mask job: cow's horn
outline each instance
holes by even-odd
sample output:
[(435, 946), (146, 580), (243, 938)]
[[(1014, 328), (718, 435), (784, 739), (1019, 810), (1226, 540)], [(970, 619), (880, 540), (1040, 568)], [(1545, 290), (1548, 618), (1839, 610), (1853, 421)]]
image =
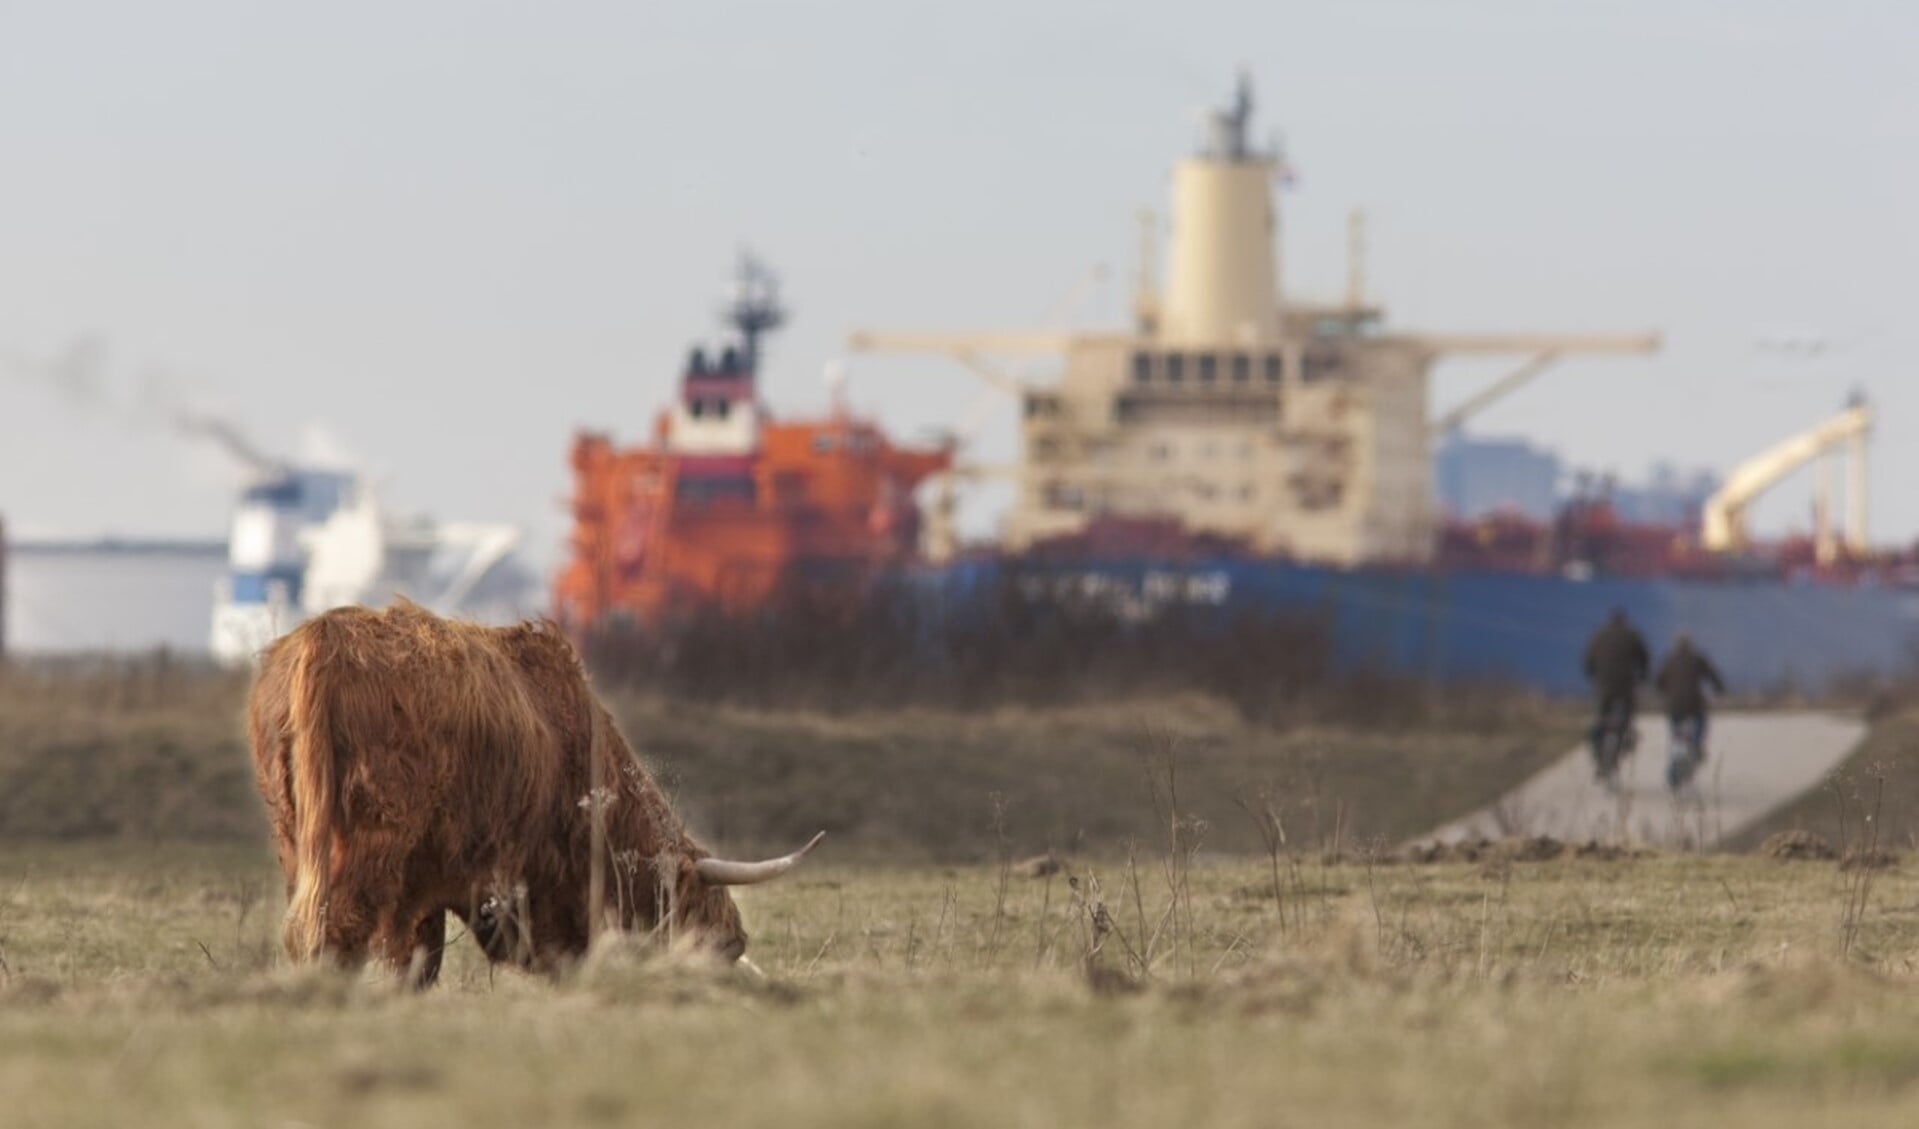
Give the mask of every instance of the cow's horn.
[(794, 867), (825, 837), (823, 831), (814, 836), (804, 847), (786, 856), (755, 862), (742, 862), (710, 857), (698, 860), (695, 865), (697, 873), (709, 883), (724, 886), (748, 885), (765, 882), (783, 875)]

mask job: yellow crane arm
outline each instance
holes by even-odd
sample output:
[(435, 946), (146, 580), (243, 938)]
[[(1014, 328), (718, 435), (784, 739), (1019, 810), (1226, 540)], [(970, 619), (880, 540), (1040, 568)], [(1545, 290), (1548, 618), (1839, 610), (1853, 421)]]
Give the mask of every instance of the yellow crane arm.
[(848, 335), (847, 347), (856, 352), (924, 353), (953, 356), (986, 354), (1043, 356), (1064, 353), (1075, 335), (1061, 332), (1029, 331), (941, 332), (901, 332), (855, 331)]
[(1705, 548), (1716, 551), (1737, 550), (1749, 544), (1744, 518), (1747, 505), (1787, 475), (1841, 443), (1863, 437), (1871, 428), (1870, 405), (1860, 402), (1811, 429), (1780, 442), (1738, 465), (1719, 489), (1703, 505), (1701, 539)]
[(1395, 335), (1391, 339), (1434, 354), (1462, 355), (1533, 354), (1568, 354), (1575, 353), (1625, 355), (1656, 353), (1662, 342), (1657, 333), (1640, 334), (1470, 333), (1417, 333)]
[(1558, 353), (1549, 351), (1540, 354), (1446, 412), (1429, 425), (1429, 432), (1436, 436), (1445, 435), (1459, 428), (1467, 418), (1537, 377), (1557, 359)]

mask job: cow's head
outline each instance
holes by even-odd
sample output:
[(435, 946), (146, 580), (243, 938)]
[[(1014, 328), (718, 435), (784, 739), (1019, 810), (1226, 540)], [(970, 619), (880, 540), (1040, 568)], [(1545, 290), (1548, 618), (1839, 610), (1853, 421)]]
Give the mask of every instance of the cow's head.
[(683, 879), (679, 898), (680, 926), (699, 939), (701, 944), (718, 952), (730, 961), (739, 959), (745, 952), (747, 937), (737, 908), (729, 892), (729, 887), (762, 883), (779, 877), (792, 869), (825, 837), (821, 831), (802, 848), (788, 855), (760, 861), (745, 862), (709, 857), (697, 859)]

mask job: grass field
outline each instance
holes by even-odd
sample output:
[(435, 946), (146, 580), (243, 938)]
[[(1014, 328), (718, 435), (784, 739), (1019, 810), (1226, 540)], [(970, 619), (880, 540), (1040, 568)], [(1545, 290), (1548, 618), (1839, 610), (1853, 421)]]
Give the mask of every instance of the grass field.
[(323, 1126), (622, 1124), (833, 1126), (1483, 1126), (1908, 1125), (1919, 1096), (1919, 887), (1907, 874), (1729, 856), (1371, 865), (1290, 858), (1225, 861), (1152, 850), (1033, 879), (995, 866), (888, 868), (823, 864), (741, 896), (764, 980), (633, 946), (612, 946), (558, 981), (486, 970), (469, 942), (455, 941), (442, 987), (414, 997), (369, 979), (285, 969), (276, 951), (278, 877), (259, 848), (0, 848), (0, 1120), (8, 1125)]
[[(1319, 717), (1286, 725), (1194, 693), (987, 709), (756, 709), (614, 693), (614, 711), (707, 841), (726, 848), (789, 847), (824, 826), (829, 844), (792, 880), (739, 893), (761, 975), (708, 965), (635, 940), (610, 945), (555, 980), (491, 969), (456, 935), (440, 988), (412, 996), (378, 978), (288, 968), (277, 950), (281, 898), (237, 726), (242, 680), (149, 661), (101, 668), (0, 670), (0, 1126), (335, 1126), (621, 1124), (831, 1126), (1662, 1126), (1680, 1124), (1907, 1126), (1919, 1096), (1919, 885), (1907, 873), (1732, 855), (1638, 856), (1516, 847), (1434, 866), (1389, 861), (1395, 843), (1490, 800), (1572, 743), (1579, 711), (1515, 697), (1409, 720)], [(1887, 710), (1844, 776), (1754, 831), (1807, 826), (1841, 847), (1862, 842), (1908, 850), (1919, 813), (1919, 714)], [(1051, 848), (1066, 861), (1051, 875), (1016, 860)]]

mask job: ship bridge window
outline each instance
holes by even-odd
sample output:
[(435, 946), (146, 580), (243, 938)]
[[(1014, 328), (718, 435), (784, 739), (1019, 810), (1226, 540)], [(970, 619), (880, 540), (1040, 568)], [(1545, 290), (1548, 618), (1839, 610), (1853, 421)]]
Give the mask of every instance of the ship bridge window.
[(1251, 370), (1251, 358), (1244, 354), (1236, 354), (1231, 359), (1232, 379), (1235, 384), (1245, 384), (1249, 382)]
[(722, 421), (728, 418), (730, 410), (730, 401), (726, 399), (722, 398), (714, 401), (713, 407), (715, 416)]
[(1169, 383), (1178, 384), (1183, 382), (1185, 374), (1184, 369), (1185, 356), (1178, 353), (1168, 353), (1165, 358), (1165, 376)]
[(683, 478), (675, 482), (675, 497), (678, 502), (697, 506), (732, 501), (751, 503), (755, 497), (754, 484), (750, 478)]
[(813, 436), (812, 447), (815, 452), (821, 454), (827, 454), (832, 452), (836, 447), (834, 435), (828, 433), (820, 433)]
[(1283, 357), (1276, 353), (1265, 357), (1265, 378), (1268, 383), (1275, 384), (1280, 382), (1283, 372)]
[(1306, 354), (1302, 357), (1301, 376), (1302, 381), (1310, 382), (1322, 379), (1338, 371), (1341, 366), (1339, 354), (1335, 353)]
[(1146, 384), (1150, 382), (1152, 377), (1152, 357), (1150, 353), (1142, 351), (1133, 354), (1132, 361), (1132, 367), (1133, 379), (1136, 384)]
[(1057, 399), (1051, 396), (1031, 395), (1025, 400), (1025, 413), (1028, 418), (1044, 417), (1057, 415), (1058, 403)]
[(1217, 378), (1217, 357), (1211, 354), (1201, 354), (1196, 358), (1198, 380), (1204, 384), (1212, 384)]
[(693, 398), (689, 405), (689, 413), (693, 418), (698, 419), (703, 418), (705, 411), (705, 403), (703, 399), (697, 398)]
[(248, 488), (243, 495), (243, 502), (286, 508), (294, 507), (300, 505), (302, 499), (299, 484), (291, 479), (287, 479)]

